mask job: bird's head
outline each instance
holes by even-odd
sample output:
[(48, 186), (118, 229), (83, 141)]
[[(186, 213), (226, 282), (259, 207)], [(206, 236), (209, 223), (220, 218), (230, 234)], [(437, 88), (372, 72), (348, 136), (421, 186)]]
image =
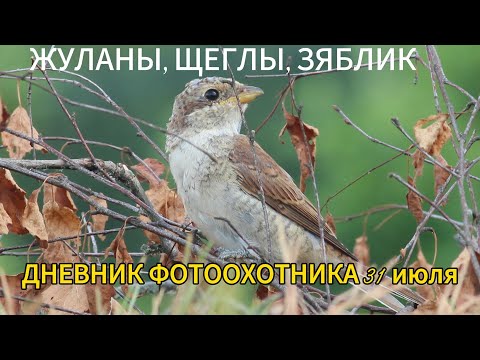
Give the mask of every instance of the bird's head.
[[(240, 108), (244, 112), (249, 104), (264, 92), (259, 88), (242, 84), (238, 82), (233, 83), (231, 79), (216, 77), (208, 77), (206, 78), (193, 80), (187, 84), (184, 90), (176, 97), (171, 117), (168, 124), (168, 132), (184, 137), (189, 137), (203, 132), (208, 131), (215, 135), (239, 133), (242, 123)], [(170, 150), (179, 143), (179, 139), (169, 134), (167, 138), (167, 151)]]

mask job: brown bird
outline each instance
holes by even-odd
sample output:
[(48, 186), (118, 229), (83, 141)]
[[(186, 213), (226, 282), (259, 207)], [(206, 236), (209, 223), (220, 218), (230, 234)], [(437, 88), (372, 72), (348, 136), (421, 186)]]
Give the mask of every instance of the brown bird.
[[(167, 131), (179, 136), (168, 135), (166, 144), (171, 170), (188, 215), (207, 238), (217, 246), (230, 250), (257, 249), (261, 256), (274, 262), (284, 262), (281, 239), (286, 241), (288, 248), (297, 254), (296, 263), (355, 263), (358, 269), (363, 269), (355, 255), (338, 240), (329, 226), (325, 224), (323, 230), (325, 242), (326, 259), (322, 250), (319, 217), (324, 224), (316, 208), (300, 190), (286, 171), (256, 143), (252, 146), (248, 137), (240, 134), (242, 123), (242, 115), (249, 103), (264, 93), (261, 89), (218, 77), (192, 80), (176, 98)], [(425, 299), (406, 287), (389, 290), (394, 294), (418, 304), (422, 304)], [(388, 300), (380, 300), (386, 305), (398, 311), (404, 306), (390, 295)], [(262, 206), (262, 187), (266, 206)]]

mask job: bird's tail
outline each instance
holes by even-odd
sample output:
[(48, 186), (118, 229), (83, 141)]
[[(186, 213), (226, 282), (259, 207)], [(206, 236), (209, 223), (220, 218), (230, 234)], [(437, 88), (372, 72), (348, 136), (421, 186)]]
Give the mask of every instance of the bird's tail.
[[(369, 295), (373, 298), (389, 308), (397, 312), (401, 311), (406, 307), (396, 298), (400, 298), (417, 305), (423, 304), (426, 300), (420, 295), (406, 286), (400, 284), (394, 285), (391, 278), (385, 275), (379, 284), (363, 285), (353, 285)], [(365, 276), (363, 271), (359, 271), (359, 274), (362, 279), (366, 277)], [(357, 269), (363, 269), (366, 267), (357, 263)], [(382, 291), (374, 291), (377, 289)]]

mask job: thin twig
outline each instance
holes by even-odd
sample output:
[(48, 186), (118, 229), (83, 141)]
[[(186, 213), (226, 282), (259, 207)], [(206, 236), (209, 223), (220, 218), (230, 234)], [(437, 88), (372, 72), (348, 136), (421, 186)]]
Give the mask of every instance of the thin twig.
[(429, 205), (434, 207), (436, 211), (437, 211), (454, 227), (457, 232), (461, 233), (461, 229), (456, 223), (452, 221), (448, 215), (436, 202), (431, 200), (426, 196), (419, 191), (418, 190), (403, 179), (397, 174), (393, 173), (392, 173), (388, 175), (390, 176), (389, 177), (393, 178), (399, 182), (410, 190), (416, 194), (429, 204)]
[[(340, 216), (334, 217), (334, 222), (347, 222), (351, 221), (355, 219), (362, 218), (378, 213), (395, 210), (409, 210), (408, 205), (392, 204), (388, 204), (384, 205), (380, 205), (359, 213), (345, 216)], [(431, 218), (447, 222), (449, 221), (442, 216), (435, 214), (431, 214)], [(458, 226), (463, 226), (463, 223), (455, 220), (450, 219), (450, 221), (454, 223)], [(429, 212), (423, 210), (423, 214), (425, 215)]]
[[(131, 121), (145, 125), (162, 133), (176, 137), (194, 147), (209, 157), (212, 161), (217, 162), (217, 159), (203, 148), (199, 147), (188, 140), (175, 133), (172, 133), (167, 130), (142, 119), (136, 118), (121, 112), (96, 106), (75, 101), (59, 94), (57, 94), (60, 99), (71, 105), (80, 107), (95, 111), (109, 114), (127, 119), (129, 122)], [(50, 94), (54, 95), (52, 90), (39, 84), (34, 82), (40, 80), (45, 80), (45, 78), (39, 77), (33, 77), (31, 80), (26, 78), (26, 76), (14, 75), (7, 71), (0, 71), (0, 78), (7, 79), (12, 79), (25, 81), (32, 85), (37, 87)], [(51, 82), (58, 81), (72, 84), (96, 96), (110, 104), (111, 99), (108, 101), (102, 94), (91, 89), (78, 81), (68, 79), (50, 78)], [(150, 139), (148, 142), (161, 156), (168, 164), (168, 160), (162, 150)], [(30, 69), (23, 69), (24, 72)], [(146, 135), (142, 130), (141, 134)]]
[(54, 87), (47, 74), (47, 71), (39, 68), (43, 74), (46, 80), (54, 94), (54, 95), (59, 103), (62, 110), (65, 114), (72, 124), (83, 145), (89, 156), (96, 168), (98, 168), (108, 180), (113, 181), (111, 177), (103, 168), (99, 166), (95, 157), (87, 143), (86, 143), (82, 133), (74, 116), (70, 113), (61, 99), (58, 95), (55, 87)]

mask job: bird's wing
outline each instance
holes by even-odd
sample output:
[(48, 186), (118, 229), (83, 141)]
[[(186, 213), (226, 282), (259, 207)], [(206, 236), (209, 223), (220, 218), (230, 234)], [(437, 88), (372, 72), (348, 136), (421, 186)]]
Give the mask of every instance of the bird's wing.
[[(266, 202), (270, 207), (317, 236), (320, 237), (319, 224), (319, 215), (316, 208), (312, 204), (296, 185), (286, 171), (277, 164), (274, 159), (265, 152), (256, 142), (254, 146), (254, 152), (247, 136), (239, 135), (234, 138), (233, 150), (229, 153), (229, 159), (232, 163), (237, 173), (237, 178), (242, 189), (247, 193), (260, 199), (260, 191), (259, 180), (261, 182)], [(357, 261), (355, 255), (349, 250), (338, 240), (329, 226), (325, 222), (324, 229), (324, 237), (325, 241), (353, 260)]]

